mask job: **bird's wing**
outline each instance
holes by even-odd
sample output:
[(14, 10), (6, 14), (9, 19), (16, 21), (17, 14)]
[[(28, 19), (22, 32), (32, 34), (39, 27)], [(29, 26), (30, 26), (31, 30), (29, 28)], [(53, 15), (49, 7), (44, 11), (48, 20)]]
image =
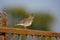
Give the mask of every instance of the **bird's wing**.
[(27, 21), (27, 17), (26, 19), (24, 19), (20, 21), (19, 20), (19, 24), (22, 24), (26, 22)]

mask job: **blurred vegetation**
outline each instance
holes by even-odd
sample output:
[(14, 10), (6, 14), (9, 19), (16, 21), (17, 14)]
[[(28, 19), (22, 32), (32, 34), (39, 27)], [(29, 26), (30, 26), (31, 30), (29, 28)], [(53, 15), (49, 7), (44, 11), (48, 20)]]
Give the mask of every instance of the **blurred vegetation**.
[(33, 14), (34, 16), (35, 17), (33, 22), (31, 26), (28, 27), (28, 29), (43, 30), (47, 31), (45, 30), (50, 31), (51, 30), (51, 26), (50, 26), (54, 21), (54, 16), (49, 13), (51, 12), (33, 12), (35, 13), (31, 12), (28, 12), (27, 9), (23, 8), (24, 7), (19, 8), (15, 8), (14, 7), (10, 8), (6, 8), (6, 10), (9, 14), (10, 16), (11, 14), (11, 18), (9, 19), (13, 20), (11, 22), (12, 27), (23, 28), (19, 26), (15, 26), (15, 25), (18, 21), (23, 19), (27, 17), (28, 17), (28, 16)]
[[(6, 8), (6, 10), (5, 11), (9, 14), (7, 15), (11, 15), (10, 16), (9, 20), (10, 19), (9, 23), (10, 21), (10, 26), (16, 28), (25, 28), (22, 26), (16, 26), (15, 24), (19, 21), (23, 19), (28, 17), (28, 16), (33, 14), (34, 18), (34, 20), (31, 26), (28, 27), (28, 29), (41, 30), (47, 31), (51, 31), (52, 26), (50, 25), (53, 24), (54, 20), (54, 16), (51, 14), (49, 13), (51, 12), (38, 12), (34, 11), (36, 12), (31, 12), (30, 10), (30, 12), (26, 9), (22, 7), (18, 8), (14, 7), (10, 8)], [(20, 35), (22, 36), (22, 40), (26, 40), (25, 39), (26, 36), (25, 35)]]

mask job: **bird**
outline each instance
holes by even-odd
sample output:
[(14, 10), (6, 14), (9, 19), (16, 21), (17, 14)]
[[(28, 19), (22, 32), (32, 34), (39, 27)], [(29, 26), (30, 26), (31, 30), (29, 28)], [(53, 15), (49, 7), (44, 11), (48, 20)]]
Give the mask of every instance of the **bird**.
[(34, 17), (35, 16), (30, 16), (27, 18), (23, 19), (19, 21), (16, 25), (19, 25), (24, 26), (25, 29), (27, 29), (27, 27), (31, 25), (33, 21)]

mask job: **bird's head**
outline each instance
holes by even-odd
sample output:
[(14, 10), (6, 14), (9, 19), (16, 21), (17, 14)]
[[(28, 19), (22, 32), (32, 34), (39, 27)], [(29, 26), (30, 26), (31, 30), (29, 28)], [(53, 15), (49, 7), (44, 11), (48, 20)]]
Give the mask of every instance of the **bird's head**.
[(31, 15), (30, 14), (29, 19), (34, 19), (34, 17), (35, 16)]

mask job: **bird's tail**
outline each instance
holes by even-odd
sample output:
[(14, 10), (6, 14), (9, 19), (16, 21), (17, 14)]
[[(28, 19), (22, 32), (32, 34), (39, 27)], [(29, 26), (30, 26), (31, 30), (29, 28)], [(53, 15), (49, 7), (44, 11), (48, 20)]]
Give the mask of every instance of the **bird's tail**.
[(16, 26), (19, 25), (24, 25), (22, 24), (16, 24)]

